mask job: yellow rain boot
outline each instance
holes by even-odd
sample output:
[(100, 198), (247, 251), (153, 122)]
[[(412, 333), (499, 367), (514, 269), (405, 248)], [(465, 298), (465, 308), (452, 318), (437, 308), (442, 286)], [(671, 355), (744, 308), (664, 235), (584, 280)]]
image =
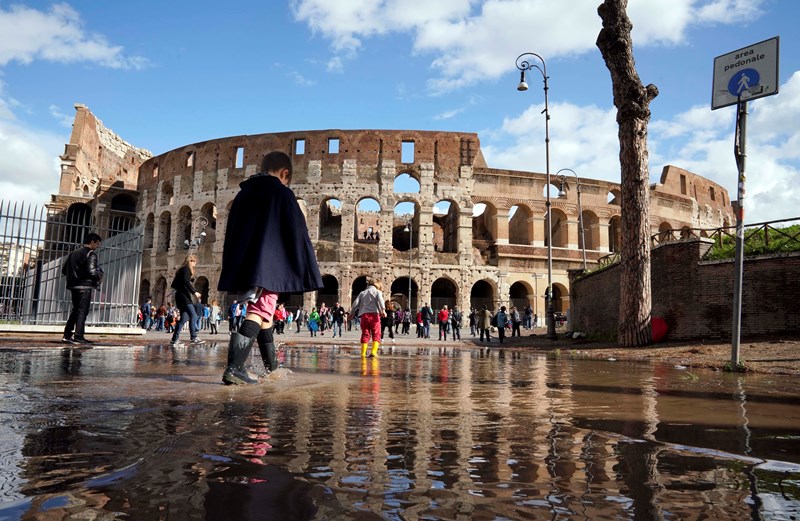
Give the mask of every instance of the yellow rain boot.
[(372, 346), (372, 350), (370, 356), (375, 358), (378, 354), (378, 350), (380, 345), (380, 342), (376, 341), (374, 341)]
[(367, 353), (368, 345), (366, 342), (361, 344), (361, 356), (362, 358), (366, 358), (367, 357)]

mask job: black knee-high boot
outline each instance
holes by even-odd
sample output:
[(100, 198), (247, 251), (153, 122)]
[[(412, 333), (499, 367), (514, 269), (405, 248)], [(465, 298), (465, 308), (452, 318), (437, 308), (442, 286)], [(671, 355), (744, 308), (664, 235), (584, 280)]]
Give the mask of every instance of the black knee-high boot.
[(258, 334), (257, 340), (261, 356), (267, 373), (274, 371), (278, 368), (278, 363), (276, 351), (276, 347), (274, 343), (273, 328), (261, 329)]
[(255, 338), (249, 338), (237, 332), (232, 332), (229, 345), (228, 358), (228, 364), (222, 379), (226, 385), (250, 384), (257, 384), (258, 380), (254, 379), (249, 376), (245, 367), (253, 345)]

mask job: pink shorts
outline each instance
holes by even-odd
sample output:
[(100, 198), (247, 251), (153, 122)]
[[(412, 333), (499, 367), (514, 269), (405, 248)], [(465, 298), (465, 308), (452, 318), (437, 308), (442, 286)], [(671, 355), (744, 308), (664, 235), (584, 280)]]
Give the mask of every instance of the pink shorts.
[(265, 321), (271, 321), (273, 317), (277, 304), (278, 294), (264, 290), (263, 290), (255, 303), (249, 302), (248, 301), (246, 313), (249, 314), (255, 314), (262, 318)]

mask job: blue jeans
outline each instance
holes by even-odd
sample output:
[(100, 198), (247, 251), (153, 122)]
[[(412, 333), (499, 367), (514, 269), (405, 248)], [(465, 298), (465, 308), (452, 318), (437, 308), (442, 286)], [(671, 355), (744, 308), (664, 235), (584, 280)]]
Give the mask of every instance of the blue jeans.
[(197, 337), (197, 315), (195, 307), (190, 304), (186, 309), (180, 310), (181, 312), (180, 320), (175, 327), (172, 337), (172, 342), (177, 342), (183, 326), (187, 321), (189, 322), (190, 336), (191, 340), (195, 340)]
[(338, 329), (338, 334), (340, 338), (342, 335), (342, 324), (343, 323), (334, 321), (332, 327), (333, 332), (333, 336), (336, 336)]

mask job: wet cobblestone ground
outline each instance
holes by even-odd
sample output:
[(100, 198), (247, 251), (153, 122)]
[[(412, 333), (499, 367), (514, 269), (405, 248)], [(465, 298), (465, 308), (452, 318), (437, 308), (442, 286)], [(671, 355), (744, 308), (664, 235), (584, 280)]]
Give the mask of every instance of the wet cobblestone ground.
[(357, 330), (340, 339), (291, 333), (276, 337), (288, 344), (280, 351), (284, 367), (256, 386), (227, 387), (220, 384), (227, 348), (227, 333), (208, 335), (206, 346), (170, 348), (167, 334), (151, 332), (141, 339), (105, 338), (94, 350), (71, 349), (52, 336), (0, 341), (0, 519), (687, 519), (796, 519), (800, 512), (800, 379), (770, 374), (728, 374), (674, 364), (632, 363), (565, 356), (575, 345), (560, 341), (537, 352), (534, 347), (477, 347), (470, 343), (399, 337), (386, 343), (379, 358), (364, 360), (359, 357)]

